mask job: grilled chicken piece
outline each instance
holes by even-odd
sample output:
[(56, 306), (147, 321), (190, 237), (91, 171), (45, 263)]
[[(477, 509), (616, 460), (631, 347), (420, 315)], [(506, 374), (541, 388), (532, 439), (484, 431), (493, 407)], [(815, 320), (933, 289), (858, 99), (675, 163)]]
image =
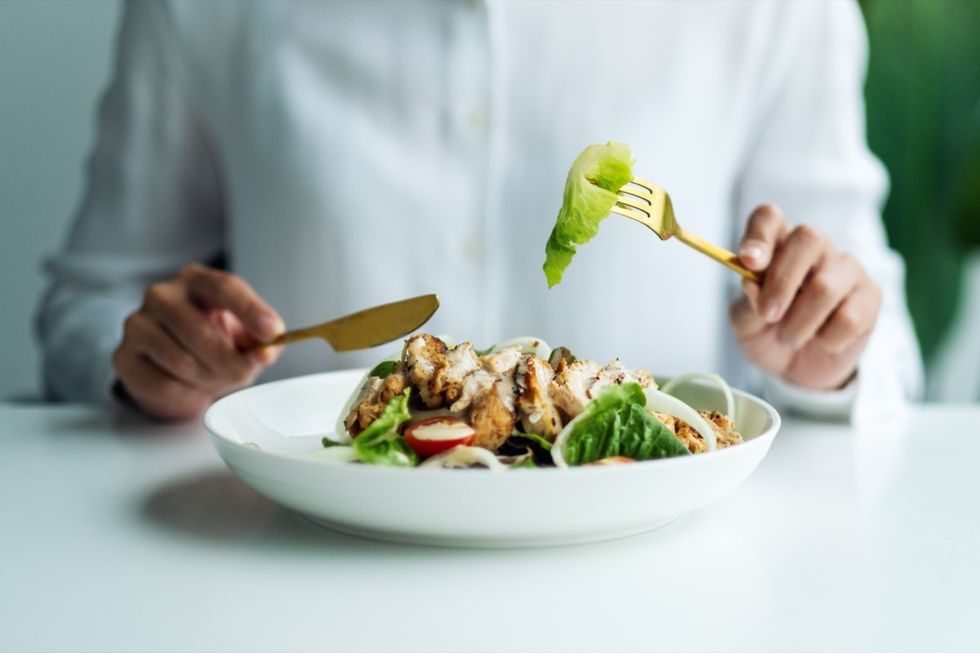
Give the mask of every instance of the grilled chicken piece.
[(657, 390), (658, 386), (653, 377), (647, 370), (640, 368), (634, 369), (624, 369), (623, 375), (617, 383), (636, 383), (645, 389), (651, 387)]
[(564, 412), (568, 417), (573, 418), (582, 412), (591, 399), (588, 395), (589, 390), (595, 381), (601, 367), (593, 360), (578, 360), (570, 364), (559, 363), (555, 376), (549, 385), (549, 393), (556, 406)]
[(514, 346), (482, 357), (484, 369), (495, 377), (495, 386), (502, 402), (506, 408), (512, 412), (515, 412), (515, 400), (518, 392), (518, 388), (515, 377), (518, 365), (523, 355), (519, 347)]
[(355, 434), (360, 432), (362, 429), (359, 424), (360, 409), (362, 405), (375, 403), (374, 399), (380, 391), (383, 381), (378, 377), (369, 377), (361, 389), (348, 414), (345, 418), (344, 424), (349, 433)]
[(434, 383), (437, 371), (444, 365), (447, 349), (445, 343), (436, 337), (426, 334), (419, 334), (408, 339), (403, 350), (402, 364), (411, 383), (419, 389), (419, 395), (423, 403), (429, 408), (440, 408), (443, 404), (443, 397)]
[(356, 436), (377, 418), (391, 399), (405, 390), (409, 384), (408, 380), (404, 373), (395, 372), (384, 378), (372, 377), (366, 382), (345, 421), (345, 425), (348, 431), (352, 436)]
[[(728, 447), (743, 442), (741, 435), (736, 431), (729, 417), (717, 411), (698, 411), (711, 425), (715, 433), (717, 445), (719, 449)], [(707, 444), (699, 433), (687, 423), (675, 418), (673, 426), (676, 435), (688, 448), (691, 453), (699, 453), (707, 450)]]
[(616, 359), (597, 372), (593, 384), (587, 389), (586, 394), (589, 400), (594, 399), (605, 387), (621, 383), (626, 371), (621, 362)]
[(559, 363), (554, 380), (550, 384), (550, 393), (555, 403), (564, 413), (573, 418), (583, 411), (585, 406), (606, 387), (626, 383), (638, 383), (642, 388), (656, 386), (652, 376), (643, 369), (628, 370), (618, 359), (601, 368), (594, 360), (577, 360), (567, 365), (564, 360)]
[(536, 434), (553, 441), (562, 428), (560, 414), (548, 394), (550, 385), (555, 373), (549, 364), (533, 355), (522, 356), (516, 372), (516, 376), (519, 392), (516, 401), (517, 412), (524, 432)]
[(699, 411), (709, 422), (714, 428), (719, 449), (742, 443), (743, 438), (734, 428), (734, 424), (728, 416), (717, 411)]
[(382, 386), (379, 398), (380, 402), (386, 405), (391, 399), (400, 394), (402, 394), (409, 385), (408, 379), (404, 373), (400, 372), (393, 372), (383, 380)]
[(430, 388), (433, 394), (442, 394), (444, 404), (451, 404), (461, 397), (465, 378), (474, 372), (482, 368), (480, 360), (474, 351), (471, 343), (464, 342), (445, 353), (441, 365), (435, 372)]
[(461, 412), (467, 409), (476, 397), (484, 392), (491, 386), (496, 385), (502, 400), (508, 409), (513, 410), (513, 397), (514, 393), (513, 374), (521, 355), (518, 348), (511, 348), (484, 356), (479, 359), (481, 367), (471, 372), (462, 382), (462, 390), (449, 408), (454, 412)]
[(495, 382), (495, 377), (485, 370), (479, 369), (471, 374), (463, 381), (462, 390), (459, 397), (454, 403), (450, 405), (450, 410), (455, 413), (465, 411), (473, 402), (475, 398), (491, 389)]
[(505, 406), (496, 387), (492, 385), (474, 398), (468, 421), (476, 432), (474, 445), (485, 448), (491, 451), (496, 451), (513, 432), (515, 421), (514, 413)]
[(596, 376), (596, 380), (587, 392), (588, 398), (593, 399), (606, 387), (610, 385), (628, 383), (638, 383), (642, 388), (652, 387), (657, 388), (652, 376), (647, 371), (642, 369), (630, 370), (625, 368), (620, 361), (616, 359), (600, 370)]
[(481, 358), (484, 369), (499, 378), (512, 374), (523, 356), (519, 347), (514, 346), (486, 355)]

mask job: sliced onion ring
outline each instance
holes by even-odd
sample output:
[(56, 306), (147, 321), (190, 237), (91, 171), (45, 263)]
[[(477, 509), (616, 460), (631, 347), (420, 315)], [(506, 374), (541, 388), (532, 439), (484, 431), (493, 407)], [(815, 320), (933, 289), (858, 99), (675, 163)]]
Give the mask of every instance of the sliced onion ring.
[(655, 388), (649, 387), (644, 389), (647, 400), (646, 408), (651, 411), (661, 412), (682, 420), (688, 424), (698, 432), (706, 442), (709, 451), (714, 451), (717, 447), (714, 429), (710, 425), (694, 408), (675, 397)]
[(674, 377), (664, 384), (660, 389), (664, 393), (671, 394), (673, 389), (682, 384), (697, 380), (704, 380), (719, 387), (725, 397), (726, 409), (726, 414), (733, 424), (735, 421), (735, 405), (734, 396), (729, 385), (720, 375), (710, 372), (693, 372)]
[(554, 441), (550, 452), (554, 463), (559, 468), (570, 468), (564, 458), (564, 449), (568, 438), (574, 426), (588, 411), (584, 411), (568, 422), (562, 429)]
[(422, 462), (418, 467), (454, 468), (467, 467), (475, 465), (482, 465), (493, 471), (507, 470), (506, 466), (500, 462), (494, 454), (488, 450), (481, 447), (458, 445), (446, 451), (431, 457)]

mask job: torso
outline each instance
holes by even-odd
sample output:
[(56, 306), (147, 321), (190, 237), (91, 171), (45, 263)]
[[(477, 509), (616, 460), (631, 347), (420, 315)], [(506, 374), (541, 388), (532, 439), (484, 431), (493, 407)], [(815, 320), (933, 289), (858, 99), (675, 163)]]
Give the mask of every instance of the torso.
[[(227, 251), (232, 268), (250, 281), (296, 327), (379, 303), (428, 292), (439, 292), (443, 306), (426, 329), (484, 345), (518, 335), (535, 335), (601, 361), (620, 356), (628, 365), (665, 373), (725, 367), (727, 297), (736, 280), (730, 272), (676, 242), (662, 242), (638, 225), (616, 217), (606, 220), (596, 240), (581, 249), (561, 285), (549, 291), (541, 270), (543, 248), (561, 200), (564, 175), (577, 153), (587, 144), (609, 140), (629, 142), (637, 158), (636, 172), (669, 189), (681, 224), (708, 239), (732, 247), (738, 228), (733, 196), (751, 129), (753, 77), (761, 67), (760, 54), (742, 46), (746, 31), (760, 28), (760, 19), (741, 2), (704, 9), (682, 3), (568, 3), (389, 3), (380, 12), (376, 3), (198, 3), (176, 6), (175, 23), (184, 48), (192, 95), (217, 152), (226, 190)], [(280, 376), (367, 364), (381, 356), (372, 352), (341, 356), (320, 345), (298, 345), (273, 370)]]

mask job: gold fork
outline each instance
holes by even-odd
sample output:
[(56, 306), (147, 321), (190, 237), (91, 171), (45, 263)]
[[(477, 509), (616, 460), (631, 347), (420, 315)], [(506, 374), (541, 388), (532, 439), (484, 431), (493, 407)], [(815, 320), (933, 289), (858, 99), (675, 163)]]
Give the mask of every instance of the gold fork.
[(676, 220), (669, 194), (658, 186), (642, 178), (635, 178), (619, 191), (617, 204), (612, 208), (612, 212), (636, 221), (650, 229), (663, 241), (673, 237), (737, 272), (744, 277), (757, 283), (761, 281), (762, 275), (745, 267), (735, 253), (716, 245), (682, 229)]

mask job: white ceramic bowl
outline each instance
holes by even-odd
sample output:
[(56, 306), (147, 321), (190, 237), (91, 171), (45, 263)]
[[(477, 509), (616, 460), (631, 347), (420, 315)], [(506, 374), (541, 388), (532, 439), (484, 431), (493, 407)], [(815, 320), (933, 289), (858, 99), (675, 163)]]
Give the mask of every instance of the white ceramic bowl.
[[(320, 438), (332, 430), (339, 411), (365, 370), (352, 370), (294, 378), (245, 389), (219, 400), (208, 411), (204, 419), (218, 453), (241, 480), (263, 495), (330, 528), (369, 537), (394, 541), (462, 546), (536, 546), (612, 539), (653, 529), (725, 495), (745, 480), (766, 454), (780, 425), (780, 416), (769, 404), (745, 392), (736, 391), (736, 427), (745, 437), (745, 443), (716, 452), (609, 467), (519, 469), (505, 471), (392, 468), (352, 464), (329, 464), (305, 456), (320, 447)], [(724, 408), (720, 392), (712, 387), (691, 384), (676, 394), (699, 409)]]

